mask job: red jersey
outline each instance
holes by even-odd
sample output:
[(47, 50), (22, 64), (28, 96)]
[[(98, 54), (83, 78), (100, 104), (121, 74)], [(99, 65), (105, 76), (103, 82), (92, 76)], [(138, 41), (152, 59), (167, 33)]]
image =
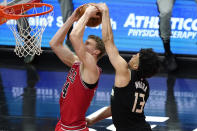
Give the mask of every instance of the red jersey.
[[(86, 86), (81, 78), (80, 73), (80, 63), (78, 62), (79, 63), (74, 63), (69, 72), (66, 79), (66, 83), (65, 83), (61, 93), (60, 100), (60, 113), (61, 117), (56, 127), (56, 130), (58, 130), (58, 128), (61, 128), (61, 130), (73, 130), (88, 131), (88, 129), (86, 126), (85, 115), (88, 108), (89, 107), (94, 95), (96, 90), (98, 86), (98, 83), (94, 89), (90, 89), (87, 87)], [(100, 71), (101, 73), (101, 69), (99, 69)]]

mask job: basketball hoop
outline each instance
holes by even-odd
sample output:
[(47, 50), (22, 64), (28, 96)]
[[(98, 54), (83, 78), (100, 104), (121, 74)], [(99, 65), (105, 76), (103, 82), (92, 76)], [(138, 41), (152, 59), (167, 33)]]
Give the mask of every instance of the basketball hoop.
[(0, 15), (0, 24), (6, 21), (8, 26), (11, 30), (13, 33), (16, 40), (16, 45), (14, 51), (18, 57), (25, 57), (29, 55), (33, 56), (34, 55), (40, 55), (42, 52), (41, 46), (42, 36), (45, 29), (49, 23), (49, 18), (50, 20), (53, 15), (53, 6), (45, 3), (27, 3), (23, 4), (19, 4), (10, 6), (8, 6), (1, 8)]
[(3, 12), (2, 14), (1, 10), (6, 7), (1, 5), (0, 6), (0, 25), (8, 21), (7, 20), (7, 19), (3, 17)]

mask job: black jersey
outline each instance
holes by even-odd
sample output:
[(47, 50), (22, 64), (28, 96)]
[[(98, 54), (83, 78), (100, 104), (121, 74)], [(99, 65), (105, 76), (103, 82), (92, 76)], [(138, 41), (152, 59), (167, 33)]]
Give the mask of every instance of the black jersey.
[(121, 88), (115, 87), (113, 87), (111, 95), (111, 103), (112, 119), (117, 131), (123, 131), (136, 130), (136, 129), (140, 131), (143, 130), (142, 128), (149, 130), (151, 130), (150, 125), (145, 121), (144, 108), (146, 102), (149, 96), (149, 85), (147, 80), (142, 78), (139, 78), (136, 71), (131, 71), (131, 79), (129, 83), (126, 87)]

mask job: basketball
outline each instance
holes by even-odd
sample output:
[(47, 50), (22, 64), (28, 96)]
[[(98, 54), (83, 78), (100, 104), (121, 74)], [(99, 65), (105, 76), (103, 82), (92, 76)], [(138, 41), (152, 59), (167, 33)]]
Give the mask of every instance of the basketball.
[[(102, 16), (101, 12), (98, 12), (96, 15), (100, 16), (97, 18), (93, 18), (95, 17), (90, 18), (87, 24), (87, 26), (91, 27), (95, 27), (99, 25), (100, 23), (101, 25), (102, 20)], [(87, 4), (83, 5), (83, 6), (80, 11), (80, 18), (82, 16), (89, 5)]]

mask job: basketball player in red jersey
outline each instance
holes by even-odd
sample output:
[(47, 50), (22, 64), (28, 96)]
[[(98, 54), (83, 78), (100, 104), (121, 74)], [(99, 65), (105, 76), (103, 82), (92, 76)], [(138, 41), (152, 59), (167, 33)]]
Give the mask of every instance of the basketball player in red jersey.
[[(83, 44), (83, 36), (86, 24), (91, 17), (99, 17), (95, 14), (99, 11), (95, 6), (88, 6), (88, 7), (82, 17), (79, 19), (78, 11), (79, 11), (81, 7), (77, 8), (67, 20), (54, 36), (50, 42), (50, 45), (52, 49), (62, 62), (71, 68), (67, 76), (66, 81), (62, 90), (60, 98), (60, 119), (56, 126), (55, 131), (63, 131), (67, 130), (72, 131), (72, 130), (77, 131), (88, 131), (86, 124), (85, 118), (85, 114), (90, 104), (95, 92), (98, 86), (99, 76), (100, 78), (101, 69), (97, 66), (97, 62), (105, 53), (105, 49), (104, 45), (102, 41), (99, 37), (92, 35), (89, 36), (87, 40)], [(76, 55), (72, 52), (65, 46), (63, 44), (65, 38), (69, 29), (75, 21), (78, 21), (74, 27), (69, 37), (75, 51)]]

